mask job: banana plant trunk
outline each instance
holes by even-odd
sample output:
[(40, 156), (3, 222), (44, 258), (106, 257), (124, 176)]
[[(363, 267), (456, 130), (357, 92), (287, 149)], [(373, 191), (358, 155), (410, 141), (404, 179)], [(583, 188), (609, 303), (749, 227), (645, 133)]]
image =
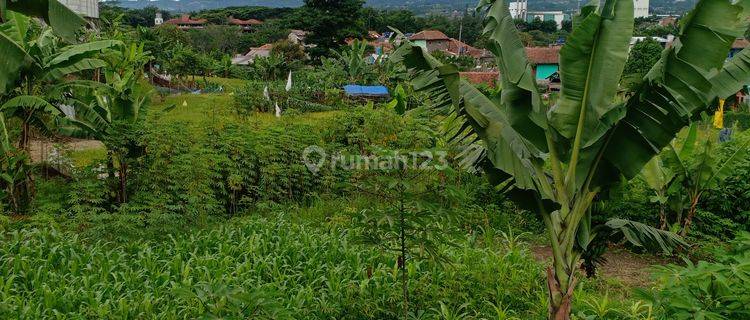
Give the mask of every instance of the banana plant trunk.
[[(575, 285), (565, 286), (561, 285), (564, 284), (557, 277), (553, 267), (551, 266), (547, 268), (547, 282), (549, 298), (548, 319), (553, 320), (569, 320), (570, 318)], [(567, 277), (575, 283), (576, 279), (573, 275), (567, 275)]]
[(682, 229), (680, 233), (681, 236), (684, 237), (688, 234), (694, 218), (696, 214), (697, 210), (697, 206), (700, 199), (701, 194), (699, 192), (698, 194), (694, 196), (691, 202), (691, 205), (687, 215), (684, 220)]

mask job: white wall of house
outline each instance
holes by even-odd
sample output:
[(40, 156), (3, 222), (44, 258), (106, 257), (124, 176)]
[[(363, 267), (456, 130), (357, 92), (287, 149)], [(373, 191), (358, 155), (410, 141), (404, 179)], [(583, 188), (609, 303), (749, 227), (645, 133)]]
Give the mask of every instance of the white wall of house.
[(98, 0), (58, 0), (65, 5), (73, 11), (87, 18), (93, 18), (98, 19), (99, 17)]

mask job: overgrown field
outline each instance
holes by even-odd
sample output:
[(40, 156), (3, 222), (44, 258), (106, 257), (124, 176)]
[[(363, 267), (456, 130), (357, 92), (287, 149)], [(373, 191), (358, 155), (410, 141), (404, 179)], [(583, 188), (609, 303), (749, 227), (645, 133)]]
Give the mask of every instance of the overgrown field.
[[(0, 247), (0, 269), (2, 281), (0, 296), (0, 314), (4, 318), (97, 318), (126, 319), (141, 318), (178, 319), (203, 317), (290, 319), (398, 319), (402, 305), (398, 271), (393, 257), (360, 242), (361, 228), (353, 228), (347, 202), (341, 199), (302, 208), (273, 206), (250, 217), (233, 219), (219, 227), (182, 235), (174, 234), (165, 241), (136, 241), (124, 243), (110, 243), (82, 238), (74, 234), (46, 229), (28, 229), (3, 233), (5, 240)], [(408, 267), (412, 317), (420, 319), (449, 318), (494, 318), (543, 319), (546, 312), (542, 264), (535, 261), (519, 239), (499, 236), (490, 244), (476, 234), (465, 233), (454, 238), (455, 246), (440, 246), (446, 263), (429, 260), (414, 261)], [(612, 291), (606, 307), (615, 318), (630, 310), (632, 301), (612, 298), (628, 292)], [(581, 312), (592, 313), (596, 304), (602, 302), (603, 296), (587, 293), (580, 296), (578, 307)], [(603, 282), (585, 282), (584, 287), (603, 287)], [(645, 309), (633, 312), (645, 315)]]

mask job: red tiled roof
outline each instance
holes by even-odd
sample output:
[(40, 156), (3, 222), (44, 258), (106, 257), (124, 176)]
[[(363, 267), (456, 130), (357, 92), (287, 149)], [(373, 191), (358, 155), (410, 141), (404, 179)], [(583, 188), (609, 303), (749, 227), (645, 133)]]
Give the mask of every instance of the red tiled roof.
[(414, 41), (415, 40), (428, 40), (426, 41), (435, 40), (447, 40), (451, 39), (442, 32), (437, 30), (425, 30), (410, 36), (410, 40)]
[(750, 41), (744, 38), (739, 38), (734, 40), (732, 47), (734, 49), (739, 49), (746, 48), (750, 46)]
[(244, 20), (238, 19), (231, 17), (229, 17), (228, 22), (233, 25), (239, 25), (243, 26), (252, 25), (258, 25), (263, 24), (263, 21), (255, 19)]
[(491, 71), (489, 72), (460, 72), (460, 77), (465, 79), (469, 82), (473, 84), (486, 84), (494, 88), (499, 78), (499, 72), (495, 71)]
[(529, 61), (533, 64), (559, 64), (559, 56), (560, 46), (553, 46), (549, 47), (526, 47), (526, 53)]
[(164, 23), (171, 24), (175, 24), (186, 25), (184, 24), (193, 25), (201, 25), (206, 23), (208, 21), (205, 19), (200, 19), (192, 20), (189, 15), (182, 15), (180, 18), (176, 18), (168, 20)]

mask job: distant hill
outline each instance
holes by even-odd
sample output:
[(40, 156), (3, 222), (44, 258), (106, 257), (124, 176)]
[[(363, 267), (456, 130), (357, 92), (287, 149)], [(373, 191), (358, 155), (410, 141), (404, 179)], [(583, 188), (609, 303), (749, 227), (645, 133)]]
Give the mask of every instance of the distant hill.
[[(116, 3), (120, 6), (128, 8), (143, 8), (149, 6), (155, 6), (161, 9), (176, 12), (187, 12), (228, 7), (251, 6), (276, 7), (298, 7), (303, 4), (303, 0), (99, 0), (103, 2)], [(409, 9), (418, 14), (423, 14), (433, 12), (448, 12), (456, 10), (471, 9), (477, 4), (478, 0), (366, 0), (366, 6), (380, 8)], [(661, 14), (669, 13), (678, 14), (692, 7), (696, 0), (651, 0), (650, 4), (652, 13)], [(556, 10), (571, 11), (577, 8), (576, 0), (529, 0), (529, 9), (534, 10)], [(578, 0), (583, 4), (589, 0)]]

